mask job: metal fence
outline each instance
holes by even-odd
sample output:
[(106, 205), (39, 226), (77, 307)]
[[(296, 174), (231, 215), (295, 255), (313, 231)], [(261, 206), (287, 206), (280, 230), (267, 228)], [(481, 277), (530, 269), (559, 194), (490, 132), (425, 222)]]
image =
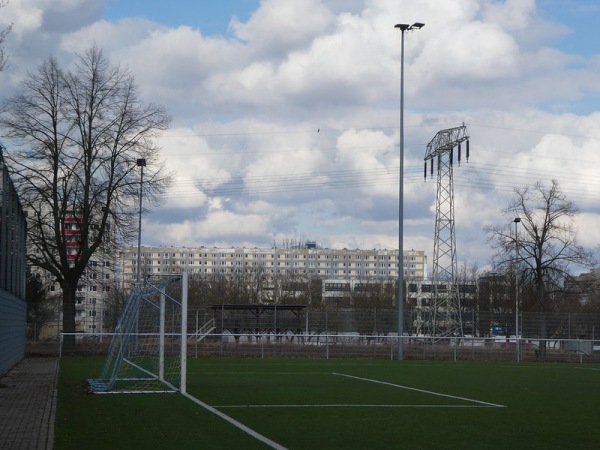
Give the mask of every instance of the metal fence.
[[(463, 337), (459, 338), (441, 338), (418, 336), (395, 336), (344, 334), (324, 334), (264, 333), (238, 334), (210, 332), (204, 335), (189, 334), (187, 353), (190, 358), (216, 357), (239, 358), (318, 358), (323, 359), (350, 358), (398, 360), (399, 342), (403, 344), (403, 358), (407, 360), (428, 360), (533, 362), (600, 363), (600, 341), (577, 339), (551, 339), (490, 337), (486, 338)], [(32, 343), (29, 352), (61, 356), (65, 354), (83, 356), (104, 356), (108, 352), (113, 333), (93, 334), (76, 334), (75, 347), (63, 348), (63, 335), (57, 342)]]
[(401, 339), (397, 336), (342, 334), (313, 334), (307, 335), (279, 334), (245, 334), (241, 335), (221, 334), (212, 334), (189, 344), (188, 355), (192, 357), (240, 357), (271, 358), (276, 357), (345, 358), (398, 359), (400, 341), (403, 346), (403, 358), (410, 360), (445, 360), (557, 362), (600, 362), (600, 351), (594, 351), (594, 342), (589, 340), (563, 339), (542, 339), (468, 338), (441, 338), (405, 336)]
[[(310, 308), (299, 305), (264, 306), (258, 305), (246, 305), (242, 308), (227, 308), (225, 304), (188, 311), (189, 356), (255, 357), (376, 358), (397, 359), (399, 353), (398, 318), (396, 309)], [(580, 362), (600, 362), (600, 315), (569, 313), (526, 313), (519, 315), (519, 339), (515, 337), (516, 316), (510, 313), (502, 314), (488, 312), (466, 311), (462, 317), (464, 336), (430, 336), (418, 332), (419, 328), (415, 325), (417, 317), (423, 318), (422, 310), (418, 316), (407, 311), (405, 315), (405, 334), (402, 338), (403, 354), (406, 359), (435, 359)], [(104, 355), (113, 336), (109, 333), (79, 333), (74, 348), (66, 350), (83, 355)], [(62, 350), (60, 335), (53, 341), (30, 343), (29, 353), (58, 353)]]
[[(266, 332), (306, 334), (316, 333), (329, 334), (339, 334), (356, 333), (362, 335), (387, 335), (398, 332), (398, 314), (396, 309), (358, 308), (306, 308), (302, 306), (285, 306), (262, 309), (258, 306), (241, 309), (229, 309), (217, 306), (190, 311), (188, 322), (191, 329), (199, 329), (212, 319), (216, 332), (245, 333), (262, 333)], [(600, 314), (566, 313), (523, 313), (518, 316), (518, 335), (536, 338), (584, 339), (592, 340), (600, 338)], [(515, 313), (499, 313), (473, 310), (464, 312), (461, 319), (464, 337), (474, 337), (514, 336), (517, 320)], [(413, 336), (424, 336), (433, 334), (427, 332), (429, 323), (434, 319), (429, 311), (406, 311), (404, 315), (404, 333)]]

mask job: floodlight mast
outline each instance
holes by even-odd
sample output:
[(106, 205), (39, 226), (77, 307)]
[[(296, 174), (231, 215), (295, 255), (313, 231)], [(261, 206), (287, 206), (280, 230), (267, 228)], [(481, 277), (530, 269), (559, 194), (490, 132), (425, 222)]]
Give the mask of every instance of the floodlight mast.
[(515, 225), (515, 254), (516, 258), (515, 267), (515, 340), (516, 346), (517, 362), (520, 362), (520, 352), (519, 329), (519, 289), (518, 274), (519, 252), (518, 229), (518, 225), (521, 221), (521, 217), (516, 217), (513, 221)]
[(399, 28), (401, 32), (401, 60), (400, 83), (400, 157), (399, 180), (399, 241), (397, 271), (398, 277), (398, 360), (404, 360), (404, 345), (403, 341), (404, 325), (404, 269), (403, 246), (403, 199), (404, 191), (403, 187), (404, 181), (404, 35), (406, 31), (421, 29), (425, 24), (416, 22), (411, 25), (407, 24), (396, 24), (394, 28)]

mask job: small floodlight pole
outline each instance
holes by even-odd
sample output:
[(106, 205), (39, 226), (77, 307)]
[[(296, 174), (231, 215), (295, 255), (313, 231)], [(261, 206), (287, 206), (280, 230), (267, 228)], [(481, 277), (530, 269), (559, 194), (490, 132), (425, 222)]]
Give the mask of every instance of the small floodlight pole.
[(400, 157), (399, 180), (399, 234), (398, 238), (399, 242), (398, 255), (398, 335), (398, 359), (403, 361), (404, 355), (404, 345), (403, 341), (404, 325), (404, 274), (403, 241), (403, 215), (404, 153), (404, 36), (406, 31), (423, 28), (424, 24), (416, 22), (411, 25), (405, 24), (396, 24), (394, 28), (399, 28), (401, 32), (401, 50), (400, 85)]
[(518, 217), (513, 220), (515, 227), (515, 253), (516, 257), (515, 266), (515, 316), (516, 320), (515, 325), (515, 338), (517, 357), (517, 362), (520, 362), (519, 322), (519, 290), (518, 275), (517, 266), (519, 258), (518, 235), (518, 231), (517, 226), (522, 220)]
[(146, 165), (146, 158), (138, 158), (137, 161), (137, 166), (141, 168), (140, 179), (139, 204), (139, 210), (138, 233), (137, 258), (137, 270), (136, 281), (139, 285), (140, 281), (141, 269), (141, 233), (142, 211), (143, 177), (144, 169)]

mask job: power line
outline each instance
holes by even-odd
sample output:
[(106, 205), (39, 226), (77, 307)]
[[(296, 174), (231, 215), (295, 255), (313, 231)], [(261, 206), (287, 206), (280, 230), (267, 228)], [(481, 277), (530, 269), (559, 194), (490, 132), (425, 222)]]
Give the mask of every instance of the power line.
[[(200, 191), (210, 196), (264, 195), (282, 193), (304, 192), (322, 190), (368, 188), (397, 185), (398, 179), (398, 167), (386, 167), (364, 170), (348, 170), (317, 172), (303, 172), (260, 176), (200, 178), (193, 180), (177, 182), (174, 187), (177, 194), (171, 196), (179, 198), (188, 198), (200, 195)], [(532, 171), (519, 168), (486, 164), (471, 163), (471, 172), (455, 170), (455, 185), (471, 189), (492, 190), (508, 192), (525, 185), (530, 185), (540, 180), (556, 179), (563, 184), (575, 183), (600, 190), (600, 183), (593, 178), (583, 178), (574, 173), (562, 173), (544, 170)], [(407, 166), (405, 172), (405, 182), (409, 184), (422, 183), (422, 167)], [(596, 198), (598, 194), (582, 189), (563, 188), (563, 192), (573, 198), (587, 200)], [(206, 187), (213, 185), (217, 187)]]

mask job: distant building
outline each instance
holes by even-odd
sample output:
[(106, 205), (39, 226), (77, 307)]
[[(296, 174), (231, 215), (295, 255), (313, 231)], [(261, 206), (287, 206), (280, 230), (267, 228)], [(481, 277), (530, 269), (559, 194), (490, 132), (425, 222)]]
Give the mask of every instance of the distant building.
[[(108, 293), (113, 289), (115, 281), (115, 269), (116, 265), (115, 254), (108, 246), (99, 248), (96, 252), (93, 259), (89, 261), (77, 287), (76, 300), (76, 332), (93, 333), (101, 333), (106, 331), (106, 326), (104, 322), (105, 302)], [(48, 322), (40, 334), (41, 339), (57, 336), (62, 331), (62, 293), (59, 285), (51, 274), (38, 268), (33, 268), (33, 272), (40, 274), (47, 289), (49, 299), (55, 297), (58, 314), (57, 320)], [(80, 229), (78, 217), (74, 216), (65, 218), (63, 225), (66, 238), (67, 258), (71, 266), (79, 254), (80, 242)]]
[[(398, 275), (398, 251), (382, 249), (363, 250), (357, 249), (331, 249), (319, 247), (313, 242), (287, 248), (199, 247), (141, 247), (140, 258), (141, 264), (140, 271), (144, 276), (149, 275), (176, 274), (185, 271), (207, 277), (216, 273), (233, 274), (248, 270), (259, 270), (272, 280), (279, 275), (294, 274), (322, 280), (323, 299), (342, 299), (355, 290), (363, 288), (367, 281), (377, 280), (393, 283)], [(427, 259), (424, 251), (409, 250), (404, 252), (404, 275), (406, 279), (425, 279), (427, 267)], [(137, 272), (137, 247), (132, 246), (123, 249), (120, 255), (119, 269), (124, 288), (128, 288), (135, 280)]]
[(589, 272), (583, 273), (568, 280), (565, 284), (565, 292), (568, 299), (573, 303), (579, 304), (581, 306), (586, 306), (600, 302), (600, 269), (593, 269)]
[[(436, 287), (431, 280), (421, 279), (412, 279), (407, 282), (406, 299), (408, 306), (404, 316), (410, 316), (410, 322), (413, 328), (410, 330), (410, 334), (417, 335), (429, 335), (433, 334), (435, 300), (436, 290), (439, 296), (443, 296), (452, 291), (450, 282), (438, 282)], [(477, 283), (473, 282), (461, 282), (458, 287), (462, 322), (462, 327), (463, 333), (473, 335), (477, 334), (475, 329), (474, 320), (472, 312), (475, 308), (477, 296)]]

